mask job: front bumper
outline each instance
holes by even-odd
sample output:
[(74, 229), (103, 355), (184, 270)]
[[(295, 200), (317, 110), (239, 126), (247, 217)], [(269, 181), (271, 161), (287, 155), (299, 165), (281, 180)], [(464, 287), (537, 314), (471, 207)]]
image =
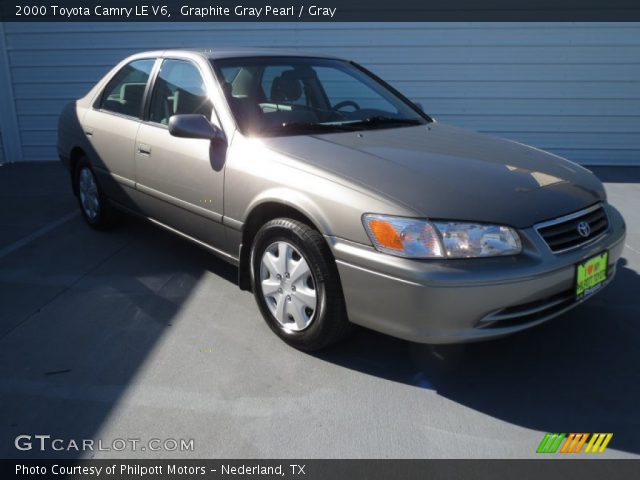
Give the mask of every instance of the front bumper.
[(334, 237), (328, 237), (339, 271), (349, 317), (352, 322), (393, 336), (421, 343), (459, 343), (499, 337), (528, 328), (548, 320), (578, 305), (573, 295), (576, 264), (605, 250), (609, 251), (608, 282), (615, 276), (616, 264), (624, 247), (625, 225), (621, 215), (611, 205), (605, 204), (609, 225), (607, 232), (597, 241), (560, 254), (553, 254), (538, 233), (532, 228), (521, 231), (524, 252), (516, 256), (478, 259), (428, 260), (407, 259), (379, 253), (371, 247)]

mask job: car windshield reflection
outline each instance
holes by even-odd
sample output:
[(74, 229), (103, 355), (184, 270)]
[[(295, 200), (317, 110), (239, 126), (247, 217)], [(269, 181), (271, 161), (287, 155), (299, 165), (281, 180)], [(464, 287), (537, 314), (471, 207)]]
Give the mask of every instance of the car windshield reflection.
[(257, 136), (278, 136), (329, 133), (342, 131), (387, 128), (397, 128), (427, 123), (431, 120), (415, 105), (408, 101), (400, 94), (362, 68), (346, 61), (327, 59), (288, 57), (261, 57), (257, 58), (228, 58), (215, 60), (213, 64), (222, 81), (223, 91), (241, 131), (246, 134)]

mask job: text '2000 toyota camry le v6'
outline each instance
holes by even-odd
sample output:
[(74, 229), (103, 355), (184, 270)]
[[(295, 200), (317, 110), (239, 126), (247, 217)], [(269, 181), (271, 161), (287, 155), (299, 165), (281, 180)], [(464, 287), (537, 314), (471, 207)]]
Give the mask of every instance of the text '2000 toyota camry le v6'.
[(194, 241), (239, 267), (239, 287), (253, 291), (259, 308), (270, 328), (289, 344), (304, 350), (318, 349), (346, 337), (353, 323), (409, 340), (428, 343), (451, 343), (493, 338), (531, 327), (571, 309), (611, 281), (624, 244), (625, 226), (622, 217), (608, 202), (601, 182), (587, 169), (541, 150), (438, 123), (393, 88), (358, 64), (340, 59), (283, 52), (228, 50), (190, 51), (177, 50), (140, 53), (122, 61), (84, 97), (65, 107), (59, 122), (59, 155), (69, 170), (83, 216), (90, 226), (101, 230), (114, 222), (115, 209), (137, 214)]

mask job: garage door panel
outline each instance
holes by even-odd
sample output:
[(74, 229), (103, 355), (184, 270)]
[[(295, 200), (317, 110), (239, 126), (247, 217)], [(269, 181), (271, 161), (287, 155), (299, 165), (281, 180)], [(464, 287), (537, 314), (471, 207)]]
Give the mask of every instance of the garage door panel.
[(601, 116), (596, 123), (591, 115), (579, 116), (551, 115), (523, 115), (515, 114), (511, 115), (479, 114), (439, 114), (436, 119), (442, 122), (461, 126), (474, 130), (480, 130), (495, 134), (517, 132), (552, 132), (573, 133), (623, 133), (640, 134), (640, 117), (618, 116)]
[[(86, 83), (93, 84), (113, 67), (113, 63), (101, 65), (91, 66), (85, 65), (81, 68), (74, 66), (63, 66), (55, 65), (46, 67), (46, 81), (45, 85), (51, 85), (57, 83), (67, 83), (71, 81), (75, 83)], [(21, 67), (14, 66), (12, 69), (12, 76), (16, 85), (16, 90), (23, 85), (36, 85), (27, 88), (36, 89), (38, 85), (43, 83), (43, 78), (40, 76), (42, 65), (29, 65)]]
[(283, 47), (352, 58), (387, 80), (409, 97), (422, 103), (427, 111), (444, 122), (523, 141), (585, 163), (640, 164), (640, 79), (640, 25), (632, 23), (354, 23), (144, 23), (97, 22), (93, 23), (10, 23), (4, 25), (24, 159), (55, 158), (55, 133), (59, 111), (68, 101), (83, 95), (94, 82), (125, 56), (142, 50), (192, 46), (240, 46)]
[(402, 65), (377, 62), (373, 63), (361, 62), (369, 69), (391, 82), (404, 81), (411, 79), (426, 81), (459, 81), (463, 79), (472, 79), (476, 81), (550, 81), (581, 82), (586, 80), (594, 82), (617, 82), (624, 81), (637, 82), (640, 77), (640, 64), (624, 64), (613, 67), (609, 65), (591, 64), (570, 65), (565, 64), (531, 65), (520, 65), (481, 63), (476, 58), (474, 62), (470, 60), (468, 64), (438, 64), (432, 63), (402, 64)]
[(521, 82), (464, 80), (464, 81), (435, 82), (413, 81), (392, 81), (393, 86), (404, 94), (413, 98), (417, 97), (426, 98), (430, 96), (441, 98), (478, 98), (501, 99), (536, 99), (540, 98), (551, 99), (584, 99), (588, 101), (595, 99), (640, 99), (640, 89), (638, 83), (634, 81), (622, 82), (566, 82), (559, 81), (541, 82)]
[(441, 113), (454, 114), (478, 114), (490, 111), (495, 114), (544, 115), (551, 115), (555, 112), (561, 112), (566, 115), (589, 115), (595, 118), (601, 115), (623, 115), (633, 117), (640, 111), (640, 100), (606, 99), (546, 99), (542, 98), (536, 99), (480, 99), (476, 98), (462, 99), (432, 98), (417, 97), (417, 100), (421, 102), (427, 112), (437, 115)]
[(501, 134), (505, 137), (522, 143), (539, 145), (542, 149), (573, 148), (587, 149), (628, 150), (640, 149), (640, 136), (633, 134), (611, 133), (554, 133), (548, 132), (544, 133), (528, 132), (526, 133), (507, 133)]

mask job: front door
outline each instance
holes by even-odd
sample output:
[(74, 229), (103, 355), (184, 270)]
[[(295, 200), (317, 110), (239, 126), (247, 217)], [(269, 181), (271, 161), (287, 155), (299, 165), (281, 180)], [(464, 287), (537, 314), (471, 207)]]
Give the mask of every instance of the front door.
[(222, 248), (224, 244), (224, 231), (222, 225), (223, 204), (224, 152), (209, 140), (177, 138), (170, 135), (167, 125), (170, 117), (177, 114), (202, 114), (211, 120), (213, 108), (208, 96), (202, 74), (195, 64), (187, 60), (165, 59), (161, 65), (152, 92), (149, 106), (148, 121), (141, 124), (136, 141), (135, 157), (138, 198), (141, 208), (153, 218), (192, 237), (218, 248)]

